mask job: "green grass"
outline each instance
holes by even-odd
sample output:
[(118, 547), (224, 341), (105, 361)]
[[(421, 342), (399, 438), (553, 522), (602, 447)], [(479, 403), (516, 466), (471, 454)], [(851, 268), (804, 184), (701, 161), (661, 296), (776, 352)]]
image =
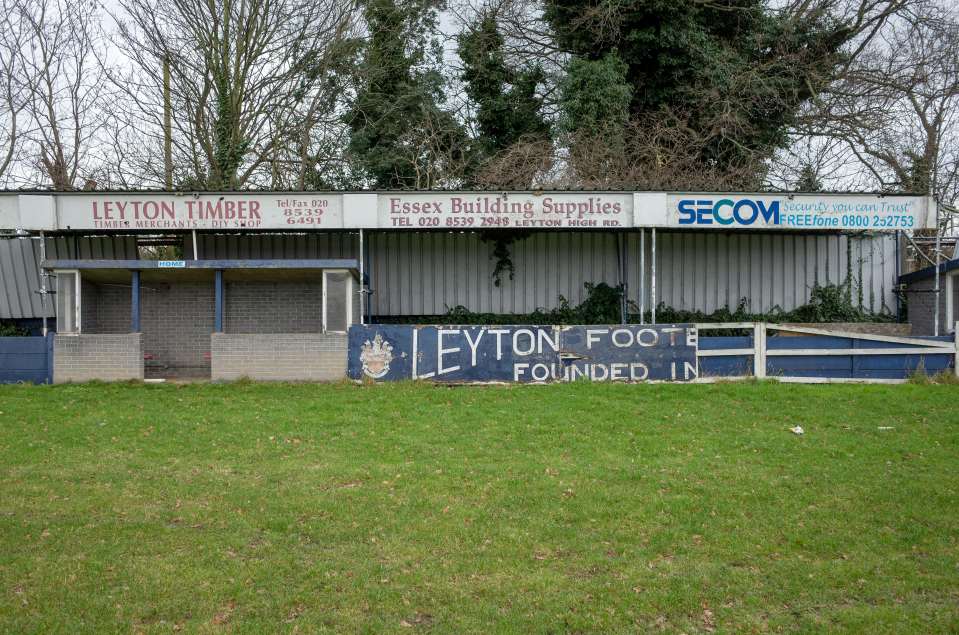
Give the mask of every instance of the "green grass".
[[(540, 387), (445, 388), (420, 385), (268, 385), (242, 383), (230, 385), (0, 387), (0, 632), (500, 632), (956, 632), (959, 623), (959, 387), (946, 385), (808, 386), (759, 383), (684, 386), (575, 384)], [(807, 431), (802, 437), (787, 431), (797, 424)]]

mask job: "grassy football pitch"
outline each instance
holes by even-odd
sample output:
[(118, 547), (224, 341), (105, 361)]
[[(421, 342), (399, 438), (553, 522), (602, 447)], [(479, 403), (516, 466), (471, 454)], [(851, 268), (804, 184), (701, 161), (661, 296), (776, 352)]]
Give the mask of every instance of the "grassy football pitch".
[(0, 386), (0, 632), (39, 633), (297, 632), (442, 633), (801, 632), (922, 633), (959, 631), (959, 386), (810, 386), (763, 383), (700, 385), (571, 385), (452, 388), (423, 385), (269, 385), (267, 384)]

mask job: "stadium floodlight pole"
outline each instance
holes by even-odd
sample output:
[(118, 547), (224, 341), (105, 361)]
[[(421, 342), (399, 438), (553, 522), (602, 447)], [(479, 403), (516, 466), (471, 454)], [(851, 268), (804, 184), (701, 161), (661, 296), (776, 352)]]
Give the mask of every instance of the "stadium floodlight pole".
[(656, 229), (654, 226), (651, 230), (651, 324), (656, 324)]
[(645, 252), (645, 228), (642, 228), (640, 234), (640, 292), (639, 296), (640, 300), (640, 324), (645, 324), (645, 279), (646, 275)]

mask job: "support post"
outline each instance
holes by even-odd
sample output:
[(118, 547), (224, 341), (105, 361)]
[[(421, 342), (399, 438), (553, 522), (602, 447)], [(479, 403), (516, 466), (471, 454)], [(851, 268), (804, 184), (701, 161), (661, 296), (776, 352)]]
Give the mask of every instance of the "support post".
[(131, 329), (133, 333), (141, 333), (141, 272), (137, 270), (132, 271), (131, 300)]
[(619, 274), (621, 287), (621, 324), (625, 325), (627, 323), (628, 311), (628, 289), (626, 271), (627, 273), (627, 245), (626, 233), (620, 232), (618, 236), (618, 240), (620, 247), (620, 270)]
[(959, 375), (959, 322), (953, 323), (954, 329), (954, 346), (955, 350), (954, 357), (954, 372), (957, 378)]
[(194, 260), (198, 260), (198, 253), (197, 236), (196, 229), (192, 229), (192, 236), (193, 258)]
[(40, 295), (42, 319), (42, 334), (45, 338), (48, 333), (48, 325), (46, 309), (47, 282), (48, 276), (48, 272), (42, 268), (42, 263), (46, 260), (45, 235), (42, 230), (40, 233), (40, 259), (41, 267), (39, 271), (40, 277)]
[(945, 323), (947, 329), (955, 327), (955, 303), (954, 280), (955, 276), (951, 271), (945, 274)]
[(365, 285), (364, 276), (365, 272), (364, 259), (364, 238), (363, 229), (359, 228), (359, 273), (360, 281), (358, 293), (360, 294), (360, 309), (359, 322), (361, 325), (365, 324), (364, 314), (365, 294)]
[(656, 306), (657, 302), (656, 293), (656, 229), (654, 226), (651, 230), (651, 324), (656, 324)]
[(760, 379), (766, 377), (766, 324), (763, 322), (757, 322), (754, 326), (754, 377)]
[(935, 242), (935, 309), (934, 322), (934, 335), (939, 336), (940, 311), (941, 303), (941, 288), (940, 290), (941, 275), (940, 271), (941, 265), (941, 235), (939, 221), (939, 208), (938, 201), (934, 201), (936, 205), (935, 224), (936, 237)]
[[(372, 291), (369, 284), (364, 283), (364, 295), (363, 299), (365, 304), (364, 316), (371, 316), (372, 312), (371, 299)], [(367, 249), (366, 258), (370, 260), (364, 263), (364, 276), (371, 281), (372, 277), (373, 262), (369, 257), (369, 253)], [(367, 237), (373, 235), (371, 232)]]
[(640, 310), (640, 323), (645, 325), (645, 283), (646, 273), (645, 250), (645, 229), (642, 229), (640, 233)]
[[(896, 247), (895, 252), (896, 256), (895, 277), (897, 284), (901, 275), (902, 265), (902, 251), (901, 238), (902, 230), (896, 230), (895, 235)], [(897, 323), (901, 322), (902, 305), (903, 301), (901, 293), (896, 293), (896, 321)]]
[(223, 333), (223, 311), (224, 299), (223, 276), (223, 270), (215, 270), (215, 317), (214, 332), (219, 333)]

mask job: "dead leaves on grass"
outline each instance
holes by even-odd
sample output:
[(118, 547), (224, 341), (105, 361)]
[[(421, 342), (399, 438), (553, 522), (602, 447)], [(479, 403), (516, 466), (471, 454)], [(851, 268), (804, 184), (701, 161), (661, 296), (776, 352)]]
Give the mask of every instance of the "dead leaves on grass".
[(411, 617), (400, 621), (400, 625), (405, 628), (426, 627), (432, 626), (433, 622), (433, 616), (427, 613), (417, 612)]
[(716, 630), (715, 618), (713, 613), (706, 602), (702, 602), (702, 607), (703, 611), (702, 616), (703, 627), (705, 631), (711, 633)]
[(214, 616), (212, 620), (213, 625), (221, 626), (229, 623), (233, 615), (236, 608), (236, 604), (235, 600), (230, 600), (227, 604), (222, 607)]

